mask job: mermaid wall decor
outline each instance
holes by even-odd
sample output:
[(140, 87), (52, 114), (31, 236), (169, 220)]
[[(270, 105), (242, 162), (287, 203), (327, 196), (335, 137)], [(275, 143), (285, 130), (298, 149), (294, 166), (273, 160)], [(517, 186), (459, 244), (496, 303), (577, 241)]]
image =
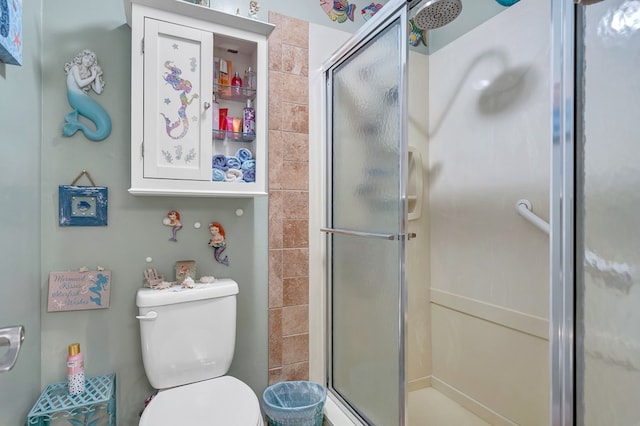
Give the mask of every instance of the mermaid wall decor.
[(223, 257), (223, 253), (226, 248), (226, 238), (224, 229), (220, 223), (216, 222), (212, 222), (209, 226), (209, 230), (211, 234), (211, 238), (209, 241), (208, 245), (214, 249), (214, 259), (218, 262), (226, 266), (230, 265), (229, 264), (228, 255)]
[[(63, 127), (63, 135), (69, 137), (75, 134), (78, 130), (82, 131), (87, 138), (93, 141), (102, 141), (110, 135), (111, 129), (111, 119), (105, 109), (87, 94), (91, 89), (98, 95), (103, 92), (105, 84), (102, 70), (98, 63), (96, 53), (85, 49), (80, 52), (69, 62), (64, 67), (67, 79), (67, 96), (69, 104), (73, 110), (65, 115), (65, 123)], [(80, 116), (94, 124), (95, 130), (83, 121), (81, 121)]]

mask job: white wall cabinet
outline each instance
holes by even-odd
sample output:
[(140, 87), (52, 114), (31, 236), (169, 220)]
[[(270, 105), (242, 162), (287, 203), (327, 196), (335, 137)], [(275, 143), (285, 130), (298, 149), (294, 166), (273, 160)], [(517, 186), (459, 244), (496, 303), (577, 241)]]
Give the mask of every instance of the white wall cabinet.
[[(131, 187), (128, 192), (138, 195), (249, 197), (266, 194), (267, 166), (267, 39), (274, 25), (218, 11), (179, 0), (124, 0), (132, 32)], [(255, 135), (242, 133), (242, 128), (214, 129), (214, 102), (231, 117), (242, 119), (248, 98), (255, 111)], [(220, 84), (218, 73), (220, 59), (228, 64), (228, 84)], [(255, 88), (246, 88), (245, 72), (250, 69), (255, 73)], [(235, 71), (242, 78), (245, 86), (238, 88), (229, 85)]]

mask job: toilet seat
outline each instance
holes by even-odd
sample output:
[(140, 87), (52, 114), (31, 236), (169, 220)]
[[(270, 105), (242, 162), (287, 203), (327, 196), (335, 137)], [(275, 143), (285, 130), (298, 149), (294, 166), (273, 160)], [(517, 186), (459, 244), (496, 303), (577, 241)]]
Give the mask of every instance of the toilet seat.
[(195, 426), (204, 425), (263, 426), (259, 402), (255, 394), (249, 386), (234, 377), (227, 376), (217, 378), (159, 391), (145, 409), (140, 419), (139, 426)]

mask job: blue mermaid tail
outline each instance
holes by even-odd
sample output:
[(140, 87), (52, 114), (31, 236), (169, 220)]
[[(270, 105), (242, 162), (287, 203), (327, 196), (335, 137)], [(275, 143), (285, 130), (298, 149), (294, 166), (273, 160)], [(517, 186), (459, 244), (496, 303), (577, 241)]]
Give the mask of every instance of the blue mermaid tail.
[[(111, 131), (111, 121), (109, 115), (103, 107), (89, 96), (83, 92), (79, 92), (74, 90), (67, 90), (67, 95), (69, 103), (73, 110), (65, 116), (66, 123), (63, 128), (63, 134), (68, 137), (72, 136), (76, 131), (81, 130), (87, 138), (93, 141), (99, 141), (103, 140), (109, 136)], [(80, 121), (78, 115), (83, 116), (94, 124), (97, 129), (93, 130), (84, 123)]]

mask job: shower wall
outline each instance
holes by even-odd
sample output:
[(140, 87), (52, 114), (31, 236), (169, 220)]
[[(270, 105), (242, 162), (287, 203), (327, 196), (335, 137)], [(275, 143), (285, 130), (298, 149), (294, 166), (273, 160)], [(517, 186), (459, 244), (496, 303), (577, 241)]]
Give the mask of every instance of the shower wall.
[(550, 117), (549, 34), (550, 11), (548, 2), (523, 0), (490, 20), (429, 56), (428, 129), (429, 208), (430, 242), (430, 288), (432, 361), (431, 385), (493, 424), (539, 425), (548, 423), (548, 315), (549, 293), (549, 237), (516, 214), (515, 205), (519, 199), (530, 199), (535, 213), (547, 220), (549, 207)]
[[(428, 171), (429, 149), (425, 142), (428, 136), (428, 92), (429, 80), (428, 55), (410, 49), (408, 59), (408, 147), (415, 149), (419, 155), (415, 155), (414, 162), (410, 162), (408, 171), (409, 179), (407, 190), (409, 196), (415, 195), (418, 199), (409, 202), (409, 212), (413, 212), (414, 204), (421, 205), (421, 215), (408, 221), (408, 232), (416, 234), (416, 238), (407, 241), (406, 252), (406, 270), (408, 299), (407, 314), (407, 371), (408, 391), (430, 386), (431, 367), (430, 282), (429, 278), (430, 264), (430, 243), (428, 185), (429, 180)], [(420, 174), (419, 168), (422, 168), (422, 191), (418, 195), (419, 186), (416, 182)]]

